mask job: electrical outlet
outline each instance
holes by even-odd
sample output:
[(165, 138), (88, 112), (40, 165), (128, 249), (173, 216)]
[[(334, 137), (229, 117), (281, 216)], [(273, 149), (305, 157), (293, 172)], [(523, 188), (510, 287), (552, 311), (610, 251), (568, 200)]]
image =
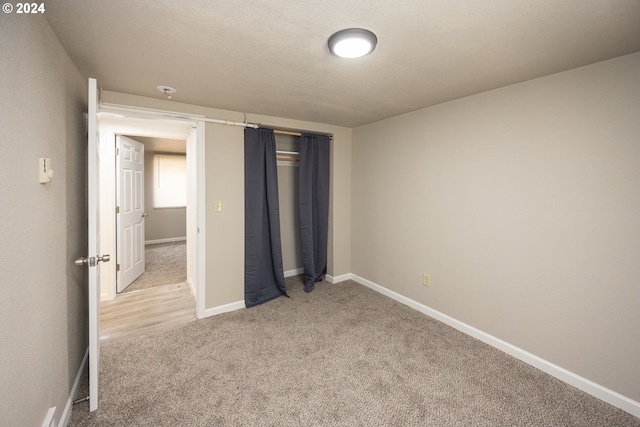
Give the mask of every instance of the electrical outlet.
[(428, 274), (423, 274), (423, 285), (427, 287), (429, 287), (431, 286), (430, 279), (430, 275)]

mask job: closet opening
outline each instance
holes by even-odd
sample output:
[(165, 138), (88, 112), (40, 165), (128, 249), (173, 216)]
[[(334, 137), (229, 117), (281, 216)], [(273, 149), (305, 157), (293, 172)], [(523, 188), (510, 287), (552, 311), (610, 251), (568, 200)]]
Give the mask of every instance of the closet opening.
[(312, 292), (316, 283), (323, 282), (327, 273), (329, 248), (330, 162), (331, 143), (328, 135), (291, 132), (264, 128), (245, 129), (245, 306), (249, 308), (282, 296), (288, 296), (286, 284), (294, 285), (293, 281), (284, 279), (302, 274), (301, 288), (307, 293)]
[(301, 251), (300, 224), (298, 209), (299, 203), (299, 158), (300, 142), (299, 133), (291, 132), (274, 131), (276, 143), (276, 154), (278, 178), (278, 184), (282, 249), (284, 274), (285, 278), (299, 275), (304, 273)]

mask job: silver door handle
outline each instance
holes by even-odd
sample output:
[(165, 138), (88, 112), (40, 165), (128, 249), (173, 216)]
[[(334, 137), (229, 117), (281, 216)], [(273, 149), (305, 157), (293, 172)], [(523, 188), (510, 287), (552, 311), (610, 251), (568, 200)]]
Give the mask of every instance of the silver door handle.
[(140, 220), (139, 219), (138, 224), (142, 223), (142, 220), (147, 217), (148, 217), (148, 214), (146, 213), (142, 213)]
[(74, 263), (77, 266), (87, 266), (87, 265), (91, 267), (95, 266), (98, 262), (109, 262), (110, 260), (110, 255), (102, 255), (104, 256), (90, 257), (82, 257), (75, 260)]

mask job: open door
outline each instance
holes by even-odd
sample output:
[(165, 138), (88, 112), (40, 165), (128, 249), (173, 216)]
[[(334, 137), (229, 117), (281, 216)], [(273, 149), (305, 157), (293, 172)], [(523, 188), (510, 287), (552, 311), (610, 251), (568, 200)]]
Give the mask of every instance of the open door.
[(116, 190), (117, 194), (116, 199), (118, 204), (116, 210), (117, 223), (116, 228), (117, 238), (117, 293), (121, 292), (145, 271), (145, 220), (146, 216), (144, 202), (144, 144), (129, 138), (118, 135), (116, 139)]
[(99, 311), (100, 295), (99, 270), (101, 261), (109, 262), (109, 255), (99, 256), (99, 190), (98, 109), (98, 94), (97, 81), (89, 78), (88, 103), (88, 195), (88, 257), (82, 260), (89, 268), (89, 290), (88, 294), (89, 328), (89, 399), (90, 411), (95, 411), (98, 406), (99, 340)]

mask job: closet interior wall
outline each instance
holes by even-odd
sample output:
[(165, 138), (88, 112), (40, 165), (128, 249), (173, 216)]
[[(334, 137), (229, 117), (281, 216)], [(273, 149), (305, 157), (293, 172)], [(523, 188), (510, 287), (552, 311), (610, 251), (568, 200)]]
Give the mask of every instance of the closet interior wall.
[[(283, 268), (286, 276), (302, 273), (303, 266), (301, 252), (298, 206), (299, 176), (299, 168), (296, 155), (277, 156), (283, 160), (278, 160), (278, 185), (280, 209), (281, 237), (283, 260)], [(276, 151), (299, 152), (300, 138), (296, 136), (275, 134)]]

